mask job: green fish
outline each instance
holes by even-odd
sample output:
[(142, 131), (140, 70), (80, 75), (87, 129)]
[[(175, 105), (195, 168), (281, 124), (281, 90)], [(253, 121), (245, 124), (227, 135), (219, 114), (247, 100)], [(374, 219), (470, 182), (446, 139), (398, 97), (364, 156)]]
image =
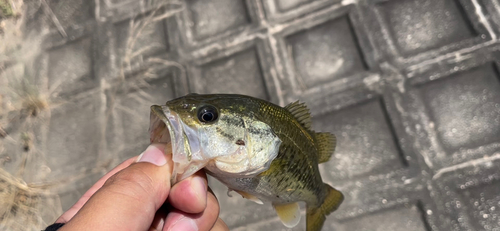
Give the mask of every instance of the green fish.
[(335, 148), (336, 137), (329, 133), (316, 133), (311, 128), (311, 116), (306, 106), (298, 101), (282, 107), (263, 100), (244, 95), (224, 94), (205, 95), (191, 94), (169, 101), (164, 106), (152, 105), (151, 110), (150, 138), (152, 142), (168, 143), (174, 164), (172, 183), (178, 182), (205, 167), (206, 172), (246, 198), (258, 203), (271, 203), (285, 227), (294, 227), (300, 222), (300, 210), (298, 202), (305, 202), (307, 207), (306, 220), (307, 231), (320, 231), (327, 215), (336, 210), (343, 200), (343, 194), (321, 180), (318, 164), (329, 160)]

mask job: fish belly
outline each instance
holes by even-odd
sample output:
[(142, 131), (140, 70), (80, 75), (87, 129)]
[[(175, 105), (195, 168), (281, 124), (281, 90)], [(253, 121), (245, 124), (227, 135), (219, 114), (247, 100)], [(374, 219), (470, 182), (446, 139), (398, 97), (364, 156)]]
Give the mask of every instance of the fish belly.
[(285, 187), (280, 187), (271, 183), (276, 181), (269, 181), (269, 179), (257, 177), (249, 178), (239, 178), (220, 176), (214, 175), (209, 172), (209, 174), (213, 176), (220, 181), (230, 189), (239, 192), (243, 192), (251, 195), (257, 198), (263, 202), (268, 202), (278, 204), (285, 204), (287, 203), (303, 201), (307, 203), (313, 203), (317, 202), (316, 197), (312, 191), (301, 188)]

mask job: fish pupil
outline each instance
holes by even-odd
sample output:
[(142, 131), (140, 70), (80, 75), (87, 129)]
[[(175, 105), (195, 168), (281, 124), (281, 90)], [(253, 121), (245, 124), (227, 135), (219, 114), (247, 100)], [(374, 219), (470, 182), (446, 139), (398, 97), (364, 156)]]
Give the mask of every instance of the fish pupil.
[(205, 113), (202, 115), (202, 119), (205, 121), (211, 121), (213, 119), (214, 115), (211, 113)]
[(212, 106), (205, 106), (201, 108), (200, 109), (198, 112), (198, 119), (202, 122), (208, 123), (209, 122), (215, 122), (213, 121), (217, 120), (218, 116), (217, 110)]

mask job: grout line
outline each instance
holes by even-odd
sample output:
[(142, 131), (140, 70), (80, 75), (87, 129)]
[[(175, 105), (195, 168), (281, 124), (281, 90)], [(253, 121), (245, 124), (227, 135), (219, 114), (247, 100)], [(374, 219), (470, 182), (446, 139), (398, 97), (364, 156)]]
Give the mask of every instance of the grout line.
[(464, 163), (459, 164), (448, 167), (443, 168), (437, 171), (432, 178), (432, 180), (435, 180), (439, 178), (446, 173), (461, 169), (462, 169), (473, 166), (484, 165), (490, 164), (492, 162), (498, 160), (500, 160), (500, 153), (497, 153), (491, 156), (469, 161)]
[(497, 35), (495, 34), (491, 25), (486, 18), (482, 10), (482, 8), (480, 4), (479, 5), (478, 0), (472, 0), (472, 2), (476, 10), (475, 12), (478, 17), (479, 17), (479, 21), (483, 24), (493, 40), (497, 40)]
[(55, 14), (54, 14), (52, 10), (45, 0), (41, 0), (43, 7), (47, 12), (50, 16), (53, 22), (61, 35), (62, 36), (65, 38), (69, 37), (68, 36), (66, 32)]

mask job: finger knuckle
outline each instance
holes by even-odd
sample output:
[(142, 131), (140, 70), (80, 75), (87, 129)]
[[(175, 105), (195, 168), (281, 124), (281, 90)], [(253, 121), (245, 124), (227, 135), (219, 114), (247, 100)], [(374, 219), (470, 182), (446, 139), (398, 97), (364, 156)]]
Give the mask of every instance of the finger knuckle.
[(154, 185), (154, 181), (151, 176), (144, 171), (138, 168), (131, 168), (121, 171), (111, 177), (106, 181), (105, 186), (110, 185), (116, 185), (120, 187), (124, 187), (123, 193), (128, 192), (134, 195), (143, 195), (144, 193), (153, 192), (155, 189)]

